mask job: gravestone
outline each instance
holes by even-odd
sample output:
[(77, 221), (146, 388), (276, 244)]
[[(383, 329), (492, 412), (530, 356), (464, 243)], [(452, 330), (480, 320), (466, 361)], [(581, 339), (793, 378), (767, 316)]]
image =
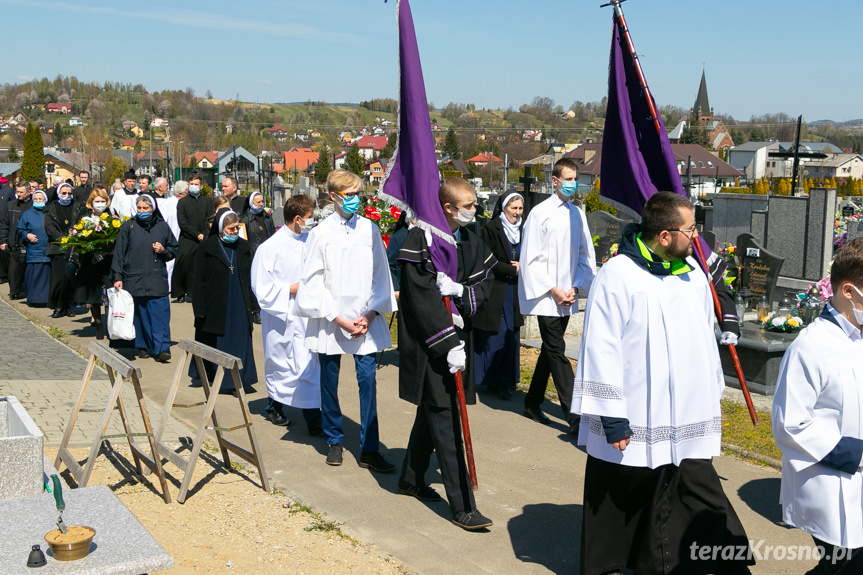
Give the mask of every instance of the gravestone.
[(624, 228), (630, 222), (626, 220), (618, 218), (604, 211), (593, 211), (587, 215), (588, 226), (592, 237), (598, 239), (594, 245), (597, 265), (601, 263), (610, 256), (609, 250), (612, 245), (619, 242)]
[(749, 309), (755, 308), (762, 296), (767, 296), (767, 301), (772, 302), (779, 274), (783, 267), (784, 260), (765, 249), (752, 234), (744, 233), (737, 238), (737, 253), (741, 263), (741, 288), (750, 290), (753, 294)]
[[(739, 235), (745, 233), (752, 233), (752, 212), (766, 210), (768, 206), (768, 196), (749, 194), (714, 194), (711, 226), (705, 222), (704, 230), (714, 233), (715, 241), (720, 245), (727, 243), (734, 243)], [(759, 236), (760, 241), (764, 241), (764, 236)], [(711, 247), (717, 245), (712, 243)]]
[(833, 254), (833, 236), (836, 208), (836, 188), (811, 188), (808, 197), (771, 196), (767, 216), (767, 230), (764, 245), (771, 252), (784, 259), (783, 277), (791, 278), (796, 280), (817, 281), (825, 275)]
[(847, 223), (847, 241), (861, 237), (863, 237), (863, 220), (859, 220), (857, 221), (851, 221)]

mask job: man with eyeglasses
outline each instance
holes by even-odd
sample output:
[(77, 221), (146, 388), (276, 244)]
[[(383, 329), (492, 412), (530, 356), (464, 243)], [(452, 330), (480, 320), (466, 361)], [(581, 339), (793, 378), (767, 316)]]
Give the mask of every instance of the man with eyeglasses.
[[(711, 459), (719, 455), (722, 427), (720, 403), (724, 382), (715, 336), (713, 302), (707, 277), (691, 256), (698, 237), (693, 207), (685, 196), (669, 192), (655, 193), (644, 206), (641, 224), (628, 224), (624, 230), (617, 256), (603, 265), (593, 283), (588, 301), (573, 394), (572, 411), (581, 415), (578, 443), (587, 447), (581, 551), (581, 574), (606, 574), (631, 569), (638, 573), (747, 573), (752, 560), (747, 558), (748, 537), (722, 488)], [(707, 547), (727, 550), (722, 555), (699, 553)]]
[(780, 369), (773, 405), (773, 434), (783, 454), (780, 500), (784, 522), (799, 528), (811, 535), (823, 557), (810, 574), (857, 574), (863, 572), (863, 418), (863, 371), (860, 361), (863, 348), (863, 238), (857, 238), (844, 245), (839, 251), (831, 267), (830, 281), (832, 296), (819, 317), (801, 332), (785, 353)]

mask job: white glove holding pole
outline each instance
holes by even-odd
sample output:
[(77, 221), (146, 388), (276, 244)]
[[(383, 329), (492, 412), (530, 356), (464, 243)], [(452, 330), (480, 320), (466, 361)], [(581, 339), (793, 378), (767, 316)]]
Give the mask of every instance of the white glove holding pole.
[(466, 367), (466, 363), (465, 342), (461, 340), (458, 346), (450, 350), (447, 354), (447, 361), (450, 373), (454, 374), (459, 371), (463, 371)]
[(724, 331), (726, 332), (722, 332), (720, 339), (720, 343), (724, 345), (737, 345), (738, 341), (738, 337), (735, 333), (728, 331)]
[(464, 289), (463, 285), (453, 281), (443, 272), (437, 272), (436, 284), (440, 292), (443, 297), (454, 297), (458, 298), (462, 297)]

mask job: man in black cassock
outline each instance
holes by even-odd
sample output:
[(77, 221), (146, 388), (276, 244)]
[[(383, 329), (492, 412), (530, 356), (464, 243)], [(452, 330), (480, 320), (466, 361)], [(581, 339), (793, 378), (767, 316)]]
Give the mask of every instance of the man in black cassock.
[(181, 303), (186, 300), (193, 284), (193, 277), (195, 256), (198, 246), (208, 235), (210, 224), (208, 220), (213, 216), (214, 210), (211, 198), (201, 195), (201, 177), (193, 174), (189, 179), (188, 195), (179, 200), (177, 207), (177, 219), (180, 230), (179, 249), (172, 277), (172, 295), (177, 303)]
[[(440, 496), (424, 481), (432, 452), (436, 452), (447, 497), (455, 524), (467, 530), (482, 530), (493, 524), (476, 509), (464, 454), (454, 372), (462, 370), (466, 403), (474, 404), (476, 400), (472, 370), (473, 357), (470, 319), (487, 300), (492, 287), (491, 270), (497, 261), (482, 240), (465, 226), (473, 220), (475, 196), (472, 185), (460, 178), (449, 178), (441, 187), (439, 199), (457, 243), (458, 270), (455, 282), (435, 269), (431, 260), (425, 231), (414, 227), (407, 235), (398, 259), (403, 266), (401, 271), (398, 327), (399, 347), (399, 396), (418, 406), (398, 485), (399, 492), (426, 501), (440, 501)], [(457, 319), (444, 307), (443, 295), (450, 296), (458, 311)], [(439, 237), (431, 241), (445, 241)]]

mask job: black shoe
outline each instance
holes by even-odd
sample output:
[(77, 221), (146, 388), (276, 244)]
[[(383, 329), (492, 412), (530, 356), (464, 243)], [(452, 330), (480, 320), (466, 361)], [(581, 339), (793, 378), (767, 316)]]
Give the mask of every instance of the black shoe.
[(510, 399), (513, 395), (513, 389), (506, 387), (499, 387), (498, 392), (499, 398), (505, 400)]
[(251, 316), (252, 318), (253, 323), (260, 325), (261, 324), (261, 320), (260, 313), (258, 312), (252, 312)]
[(70, 317), (75, 317), (75, 313), (73, 312), (71, 308), (65, 308), (62, 310), (63, 316)]
[(311, 436), (319, 436), (323, 435), (323, 430), (322, 426), (320, 422), (315, 422), (308, 425), (308, 434)]
[(342, 465), (343, 461), (343, 444), (335, 444), (329, 446), (329, 451), (326, 460), (326, 464), (333, 466), (338, 466)]
[(181, 296), (177, 298), (173, 300), (172, 299), (172, 303), (184, 303), (185, 299), (184, 296)]
[(534, 408), (525, 406), (523, 413), (524, 416), (537, 422), (546, 425), (550, 424), (551, 420), (542, 412), (540, 408)]
[(291, 421), (282, 414), (275, 411), (271, 411), (266, 413), (266, 418), (276, 426), (282, 426), (286, 427), (290, 425)]
[(466, 530), (472, 531), (477, 530), (484, 529), (493, 525), (492, 521), (481, 514), (478, 510), (475, 509), (468, 512), (456, 512), (453, 517), (452, 522)]
[(402, 494), (414, 497), (422, 501), (429, 502), (435, 502), (442, 501), (442, 498), (432, 487), (425, 485), (419, 487), (400, 481), (398, 485), (398, 492)]
[(164, 351), (157, 354), (154, 358), (155, 360), (162, 363), (167, 363), (171, 360), (171, 355), (170, 351)]
[(235, 397), (237, 397), (237, 393), (235, 389), (233, 388), (220, 388), (220, 389), (218, 393), (224, 395), (231, 395)]
[(146, 349), (142, 348), (138, 349), (138, 357), (143, 359), (151, 357), (151, 356), (150, 352)]
[(187, 303), (192, 303), (192, 298), (190, 295), (186, 295), (184, 298), (184, 302)]
[(91, 325), (96, 331), (96, 340), (100, 340), (104, 339), (104, 334), (103, 325), (100, 319), (99, 321), (92, 321)]
[(50, 316), (52, 318), (59, 318), (64, 316), (65, 314), (63, 310), (59, 308), (55, 308)]
[(579, 432), (580, 416), (576, 415), (569, 419), (567, 421), (569, 428), (569, 434), (577, 436)]
[(395, 466), (384, 459), (378, 451), (361, 454), (359, 463), (360, 467), (367, 468), (380, 473), (389, 473), (395, 471)]

